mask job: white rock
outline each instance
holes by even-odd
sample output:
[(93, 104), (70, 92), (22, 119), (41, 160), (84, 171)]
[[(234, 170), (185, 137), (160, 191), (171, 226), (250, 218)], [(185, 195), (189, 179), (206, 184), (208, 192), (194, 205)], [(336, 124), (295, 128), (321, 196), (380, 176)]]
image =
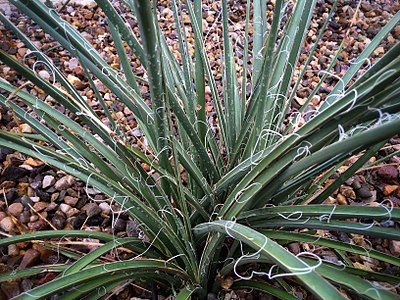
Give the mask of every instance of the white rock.
[(46, 70), (40, 70), (38, 73), (39, 77), (43, 78), (44, 79), (49, 80), (51, 76), (49, 72)]
[(60, 204), (60, 210), (65, 213), (67, 213), (71, 208), (71, 206), (64, 203)]
[(44, 189), (53, 185), (54, 185), (55, 181), (55, 180), (54, 176), (50, 175), (45, 175), (47, 176), (44, 176), (42, 183), (42, 188), (44, 188)]
[(30, 197), (31, 200), (35, 203), (40, 202), (40, 197)]

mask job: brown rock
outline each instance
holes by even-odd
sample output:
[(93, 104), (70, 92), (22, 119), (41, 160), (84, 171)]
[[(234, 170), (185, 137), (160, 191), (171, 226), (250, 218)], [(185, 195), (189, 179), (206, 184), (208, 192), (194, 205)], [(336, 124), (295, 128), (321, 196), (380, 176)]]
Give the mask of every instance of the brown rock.
[(33, 222), (30, 222), (27, 224), (29, 229), (32, 231), (39, 231), (45, 229), (48, 225), (48, 223), (41, 219), (38, 220)]
[(6, 232), (10, 232), (14, 229), (15, 225), (11, 217), (8, 216), (4, 218), (0, 221), (0, 228), (1, 228)]
[(8, 245), (8, 255), (12, 256), (16, 256), (19, 255), (19, 250), (16, 244), (12, 244)]
[(51, 220), (51, 222), (55, 228), (59, 229), (59, 230), (63, 229), (66, 223), (66, 218), (64, 214), (62, 212), (58, 211), (54, 214), (54, 215)]
[(38, 212), (40, 212), (46, 209), (49, 205), (47, 202), (38, 202), (34, 204), (33, 208)]
[(68, 218), (78, 214), (80, 211), (80, 210), (76, 208), (72, 208), (70, 209), (65, 213)]
[(34, 167), (36, 167), (44, 164), (43, 163), (43, 162), (32, 159), (34, 158), (29, 158), (23, 162), (25, 163), (23, 164), (28, 165)]
[(83, 208), (84, 211), (86, 211), (86, 213), (89, 218), (93, 216), (101, 214), (102, 210), (96, 203), (87, 203)]
[(66, 175), (55, 182), (54, 187), (58, 190), (64, 190), (70, 187), (75, 183), (75, 179), (74, 177), (70, 175)]
[(363, 199), (369, 198), (373, 195), (372, 194), (367, 185), (362, 185), (362, 187), (360, 189), (356, 190), (357, 197), (358, 195), (361, 198), (365, 198)]
[(354, 200), (356, 199), (356, 195), (353, 189), (353, 188), (346, 186), (344, 186), (344, 185), (340, 187), (340, 193), (347, 198)]
[(71, 208), (71, 206), (67, 204), (63, 203), (60, 204), (60, 209), (63, 213), (67, 213)]
[(394, 240), (390, 241), (390, 250), (394, 256), (399, 257), (400, 255), (400, 241), (397, 241)]
[(338, 192), (337, 198), (337, 202), (341, 205), (348, 205), (346, 197), (339, 193)]
[(227, 276), (223, 278), (221, 282), (221, 288), (224, 289), (229, 289), (232, 285), (234, 281), (232, 277), (228, 276)]
[(40, 253), (40, 259), (41, 261), (46, 263), (53, 264), (57, 263), (59, 260), (59, 256), (56, 252), (52, 250), (41, 246), (34, 243), (33, 248)]
[(296, 255), (300, 253), (301, 251), (299, 243), (295, 242), (296, 243), (291, 243), (287, 245), (288, 250), (291, 252)]
[(397, 185), (385, 185), (383, 189), (383, 194), (386, 196), (390, 195), (398, 189), (400, 187)]
[(8, 208), (8, 212), (12, 215), (16, 217), (17, 217), (22, 213), (24, 208), (22, 204), (20, 203), (12, 203)]
[(85, 88), (86, 86), (86, 84), (82, 82), (79, 78), (73, 75), (69, 74), (67, 78), (67, 79), (73, 86), (79, 90), (81, 90)]
[(73, 207), (74, 206), (75, 206), (79, 199), (75, 197), (69, 196), (65, 196), (64, 198), (64, 202), (69, 205)]
[(32, 266), (38, 261), (40, 257), (40, 253), (36, 250), (32, 248), (30, 249), (28, 249), (25, 253), (20, 264), (19, 269), (24, 269), (28, 267)]
[(6, 217), (7, 217), (7, 214), (5, 212), (1, 211), (0, 212), (0, 221)]

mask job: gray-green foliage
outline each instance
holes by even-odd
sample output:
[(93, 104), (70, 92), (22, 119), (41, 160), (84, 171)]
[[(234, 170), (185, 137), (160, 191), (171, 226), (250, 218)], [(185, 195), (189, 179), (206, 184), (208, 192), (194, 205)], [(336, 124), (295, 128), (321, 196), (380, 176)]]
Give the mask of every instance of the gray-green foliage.
[[(0, 80), (0, 88), (7, 92), (0, 95), (0, 104), (36, 130), (34, 135), (0, 131), (0, 146), (11, 148), (44, 161), (75, 176), (100, 190), (122, 206), (130, 217), (138, 222), (148, 241), (136, 238), (116, 238), (108, 234), (82, 231), (47, 231), (0, 239), (0, 247), (22, 241), (67, 237), (93, 237), (105, 242), (103, 246), (83, 257), (71, 257), (70, 265), (38, 267), (0, 275), (0, 282), (53, 270), (61, 273), (55, 279), (20, 295), (18, 299), (42, 298), (58, 293), (61, 299), (100, 298), (99, 291), (109, 291), (125, 282), (136, 282), (147, 287), (157, 284), (161, 293), (183, 299), (190, 297), (204, 299), (209, 292), (220, 292), (219, 278), (229, 275), (236, 278), (233, 289), (254, 288), (284, 299), (294, 299), (290, 286), (297, 284), (323, 299), (344, 299), (339, 288), (363, 298), (392, 299), (397, 296), (378, 281), (395, 285), (398, 280), (395, 276), (354, 268), (348, 254), (367, 254), (372, 258), (400, 267), (400, 259), (380, 252), (313, 235), (317, 229), (355, 233), (367, 236), (400, 240), (399, 230), (380, 226), (380, 220), (400, 220), (400, 211), (388, 200), (377, 207), (367, 206), (362, 207), (321, 205), (329, 194), (315, 195), (319, 183), (314, 179), (322, 173), (324, 179), (351, 155), (367, 150), (357, 166), (361, 167), (388, 139), (399, 133), (400, 45), (395, 46), (357, 80), (352, 81), (364, 62), (400, 19), (397, 13), (369, 44), (328, 96), (327, 100), (308, 122), (299, 127), (296, 121), (286, 124), (287, 115), (300, 81), (293, 83), (294, 71), (317, 1), (297, 0), (291, 14), (286, 13), (287, 2), (276, 0), (270, 27), (265, 22), (266, 7), (262, 1), (247, 2), (247, 11), (243, 58), (245, 70), (250, 53), (248, 29), (252, 22), (254, 27), (251, 80), (238, 81), (233, 49), (228, 30), (228, 4), (222, 0), (223, 65), (223, 91), (220, 95), (204, 45), (201, 22), (201, 1), (171, 1), (181, 60), (174, 57), (157, 23), (156, 1), (130, 0), (123, 1), (138, 22), (140, 40), (108, 0), (96, 1), (104, 12), (121, 62), (122, 73), (110, 67), (86, 39), (71, 25), (62, 19), (55, 9), (38, 0), (26, 1), (9, 0), (78, 59), (111, 126), (106, 125), (51, 60), (14, 25), (1, 14), (0, 19), (51, 71), (56, 81), (55, 86), (1, 50), (0, 59), (71, 112), (75, 118), (67, 117), (43, 100), (32, 96), (7, 82)], [(114, 116), (114, 110), (103, 99), (94, 82), (95, 77), (103, 82), (123, 105), (131, 110), (147, 140), (153, 154), (149, 155), (134, 147)], [(297, 241), (327, 247), (337, 254), (343, 264), (339, 266), (322, 260), (313, 253), (293, 254), (284, 247), (289, 241)], [(121, 246), (138, 253), (136, 259), (106, 263), (99, 260), (101, 256)], [(204, 82), (209, 85), (218, 122), (218, 131), (214, 132), (206, 118)], [(183, 2), (190, 17), (197, 52), (191, 57), (182, 17)], [(146, 69), (147, 78), (138, 78), (131, 68), (129, 58), (124, 49), (125, 42)], [(144, 82), (150, 87), (151, 106), (145, 100), (138, 86)], [(321, 74), (321, 83), (328, 75), (343, 46), (342, 42), (327, 71)], [(319, 84), (299, 112), (299, 116), (320, 88)], [(249, 83), (253, 91), (248, 98), (244, 91)], [(317, 45), (309, 51), (308, 65)], [(144, 163), (152, 167), (150, 173), (144, 169)], [(321, 34), (326, 27), (329, 17), (322, 26)], [(180, 171), (181, 166), (185, 171), (185, 181)], [(298, 233), (301, 228), (309, 228), (307, 232)], [(335, 2), (328, 16), (334, 12)]]

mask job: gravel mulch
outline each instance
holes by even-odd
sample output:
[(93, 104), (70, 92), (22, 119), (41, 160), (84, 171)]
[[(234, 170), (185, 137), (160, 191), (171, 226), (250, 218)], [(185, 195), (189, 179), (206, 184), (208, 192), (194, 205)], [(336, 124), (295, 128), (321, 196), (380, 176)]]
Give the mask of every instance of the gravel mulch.
[[(141, 235), (138, 224), (128, 218), (112, 200), (84, 183), (37, 160), (7, 149), (0, 149), (0, 236), (9, 236), (44, 230), (76, 229), (108, 232), (120, 237)], [(291, 109), (295, 112), (319, 81), (318, 72), (327, 68), (331, 57), (338, 48), (341, 42), (345, 39), (345, 47), (333, 72), (338, 75), (343, 75), (354, 58), (358, 56), (372, 38), (400, 8), (399, 1), (362, 1), (357, 17), (352, 21), (358, 2), (352, 1), (340, 1), (337, 11), (315, 55)], [(394, 155), (383, 162), (360, 171), (339, 188), (326, 202), (341, 205), (362, 205), (366, 203), (377, 204), (390, 200), (394, 207), (400, 207), (400, 155)], [(94, 97), (78, 61), (63, 49), (36, 25), (9, 6), (7, 1), (0, 0), (0, 9), (32, 39), (41, 50), (46, 51), (55, 64), (68, 75), (68, 79), (85, 96), (96, 112), (101, 113), (101, 107)], [(61, 15), (79, 29), (114, 69), (120, 67), (111, 36), (105, 24), (105, 16), (92, 0), (75, 0), (63, 9)], [(39, 265), (64, 263), (69, 259), (60, 252), (44, 247), (40, 242), (11, 245), (6, 249), (1, 249), (0, 273)], [(221, 83), (221, 1), (204, 1), (203, 24), (209, 57), (217, 80)], [(0, 24), (0, 48), (36, 69), (39, 76), (52, 80), (51, 71), (40, 65), (25, 46)], [(321, 235), (385, 252), (400, 257), (400, 242), (380, 239), (369, 239), (365, 236), (344, 233), (338, 234), (320, 231)], [(241, 69), (243, 54), (240, 45), (244, 32), (245, 1), (227, 1), (231, 4), (229, 29), (235, 45), (236, 62), (240, 70), (239, 76), (244, 76)], [(115, 102), (115, 96), (98, 80), (96, 84), (104, 99), (114, 103), (114, 109), (129, 133), (129, 139), (140, 148), (146, 143), (130, 111)], [(58, 274), (46, 273), (32, 278), (0, 284), (0, 299), (8, 299), (54, 278)], [(174, 53), (179, 56), (170, 1), (159, 1), (160, 24)], [(319, 1), (314, 19), (299, 61), (306, 62), (307, 53), (315, 39), (324, 18), (332, 5), (332, 1)], [(354, 266), (366, 270), (383, 270), (388, 274), (399, 275), (399, 268), (378, 262), (366, 256), (354, 257)], [(9, 111), (0, 107), (0, 127), (5, 130), (32, 133), (33, 129), (27, 124), (17, 122)], [(75, 242), (64, 239), (56, 243), (58, 247), (79, 253), (86, 253), (100, 245), (98, 240), (86, 240)], [(374, 52), (371, 62), (377, 59), (400, 40), (400, 25), (398, 25)], [(325, 259), (337, 260), (336, 255), (322, 248), (317, 250), (308, 244), (293, 243), (288, 246), (293, 253), (313, 251)], [(149, 298), (149, 291), (132, 285), (122, 289), (114, 299)], [(324, 84), (320, 96), (315, 96), (309, 108), (310, 112), (320, 105), (338, 80), (331, 76)], [(25, 81), (7, 66), (0, 64), (0, 77), (17, 86), (23, 85)], [(400, 138), (393, 138), (369, 163), (400, 150)], [(254, 292), (235, 295), (228, 292), (225, 299), (272, 299)], [(207, 110), (211, 126), (215, 122), (212, 111), (211, 92), (207, 89)], [(51, 101), (42, 91), (34, 87), (27, 86), (23, 89), (35, 96)], [(143, 73), (139, 62), (133, 58), (131, 63), (139, 76)], [(354, 161), (354, 157), (333, 175), (340, 176)], [(399, 228), (399, 224), (387, 219), (382, 226)], [(145, 97), (150, 92), (144, 84), (140, 89)], [(124, 14), (124, 6), (115, 0), (116, 7)], [(135, 29), (135, 22), (126, 16), (127, 22)], [(305, 294), (300, 290), (297, 297), (304, 298)], [(63, 112), (64, 108), (55, 104), (56, 108)], [(370, 61), (366, 61), (364, 70), (369, 67)], [(268, 1), (268, 5), (271, 9), (274, 1)]]

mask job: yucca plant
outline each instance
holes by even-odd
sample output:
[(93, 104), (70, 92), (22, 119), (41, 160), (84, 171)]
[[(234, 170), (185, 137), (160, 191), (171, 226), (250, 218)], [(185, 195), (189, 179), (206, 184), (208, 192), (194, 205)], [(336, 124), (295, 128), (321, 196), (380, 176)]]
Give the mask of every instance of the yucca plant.
[[(301, 288), (323, 299), (344, 299), (346, 294), (358, 298), (395, 299), (399, 277), (380, 272), (355, 268), (351, 258), (361, 254), (399, 268), (400, 259), (382, 252), (320, 236), (316, 230), (348, 233), (394, 240), (400, 240), (399, 230), (381, 226), (382, 220), (400, 220), (400, 210), (387, 200), (378, 205), (344, 206), (323, 204), (330, 194), (357, 170), (392, 137), (400, 132), (399, 110), (400, 106), (400, 45), (396, 45), (363, 74), (359, 72), (364, 62), (400, 20), (400, 13), (396, 14), (366, 47), (318, 108), (306, 122), (300, 122), (308, 105), (330, 73), (347, 41), (342, 42), (308, 99), (295, 113), (290, 114), (291, 103), (338, 1), (333, 4), (321, 27), (319, 35), (299, 73), (295, 72), (316, 3), (311, 0), (298, 0), (293, 4), (280, 0), (275, 0), (272, 23), (268, 27), (265, 1), (246, 1), (246, 28), (243, 42), (243, 72), (239, 81), (228, 26), (228, 3), (222, 0), (223, 68), (223, 87), (220, 94), (203, 42), (201, 1), (171, 1), (180, 56), (174, 57), (157, 22), (157, 1), (129, 0), (122, 1), (137, 23), (140, 35), (135, 34), (109, 0), (95, 1), (104, 12), (122, 68), (113, 69), (75, 27), (61, 18), (50, 2), (10, 0), (18, 9), (35, 22), (57, 42), (79, 60), (102, 111), (100, 118), (52, 60), (2, 14), (0, 19), (52, 73), (55, 82), (46, 80), (5, 52), (0, 51), (0, 60), (23, 76), (30, 85), (41, 89), (68, 113), (63, 114), (46, 101), (4, 81), (0, 81), (2, 106), (35, 130), (34, 134), (0, 131), (0, 146), (14, 149), (71, 174), (104, 193), (140, 225), (143, 235), (136, 238), (119, 238), (102, 232), (70, 230), (44, 231), (0, 239), (0, 247), (24, 241), (68, 238), (95, 238), (105, 243), (85, 256), (71, 257), (69, 265), (39, 266), (0, 275), (1, 282), (47, 272), (60, 272), (55, 279), (20, 295), (16, 299), (42, 299), (56, 294), (61, 299), (96, 299), (124, 284), (134, 283), (153, 290), (153, 295), (174, 296), (178, 299), (204, 299), (212, 293), (218, 294), (222, 289), (257, 289), (281, 299), (295, 299), (294, 288)], [(95, 78), (110, 89), (116, 100), (131, 111), (147, 142), (147, 147), (137, 147), (113, 109), (113, 103), (105, 101), (94, 83)], [(294, 254), (284, 247), (294, 241), (325, 247), (336, 254), (341, 264), (327, 262), (311, 251)], [(320, 186), (347, 158), (360, 153), (359, 160), (321, 193)], [(127, 248), (135, 254), (128, 259), (105, 262), (101, 258), (109, 252)], [(207, 86), (211, 93), (216, 120), (211, 124), (207, 118), (205, 90)], [(189, 14), (195, 49), (192, 57), (183, 19), (184, 12)], [(130, 64), (132, 58), (140, 60), (146, 75), (138, 78)], [(149, 100), (140, 92), (142, 84), (150, 88)], [(253, 44), (249, 47), (249, 28), (253, 28)], [(246, 95), (247, 86), (251, 86), (251, 95)], [(229, 278), (233, 278), (233, 284), (225, 285)], [(251, 65), (251, 76), (245, 74)]]

